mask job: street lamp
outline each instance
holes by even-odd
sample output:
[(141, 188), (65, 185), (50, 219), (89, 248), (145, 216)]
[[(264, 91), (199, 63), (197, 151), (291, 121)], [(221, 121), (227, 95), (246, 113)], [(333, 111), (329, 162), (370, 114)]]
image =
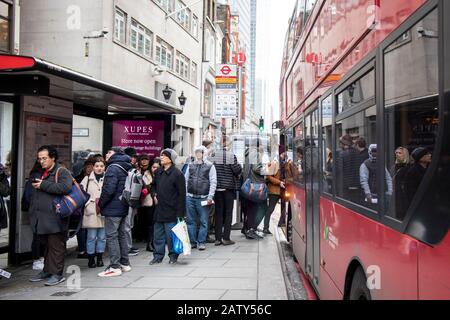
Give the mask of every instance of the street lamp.
[(187, 99), (184, 95), (184, 91), (182, 92), (180, 97), (178, 97), (181, 107), (184, 107), (186, 103)]
[(167, 103), (170, 99), (172, 94), (172, 89), (171, 91), (168, 85), (166, 85), (166, 88), (162, 91), (165, 99)]

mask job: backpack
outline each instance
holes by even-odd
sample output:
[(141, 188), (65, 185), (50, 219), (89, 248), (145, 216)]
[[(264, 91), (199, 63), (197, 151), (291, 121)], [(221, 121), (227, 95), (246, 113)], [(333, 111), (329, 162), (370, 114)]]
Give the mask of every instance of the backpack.
[(130, 171), (126, 171), (123, 167), (117, 164), (113, 164), (110, 166), (114, 166), (119, 168), (127, 174), (127, 176), (124, 188), (122, 195), (120, 199), (124, 204), (134, 209), (140, 208), (142, 205), (140, 200), (143, 187), (144, 184), (142, 174), (136, 169), (131, 169)]

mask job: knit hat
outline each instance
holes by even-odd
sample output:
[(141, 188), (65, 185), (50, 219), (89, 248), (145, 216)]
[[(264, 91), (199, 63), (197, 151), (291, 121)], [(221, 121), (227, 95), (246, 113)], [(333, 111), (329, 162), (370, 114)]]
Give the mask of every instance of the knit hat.
[(423, 147), (418, 147), (420, 148), (416, 148), (412, 153), (411, 156), (417, 164), (419, 162), (422, 157), (430, 153), (429, 150)]
[(129, 147), (124, 150), (124, 153), (130, 157), (135, 157), (137, 156), (137, 152), (135, 148)]
[(161, 156), (163, 155), (167, 157), (175, 164), (175, 162), (178, 157), (178, 155), (174, 150), (170, 149), (165, 149), (161, 152)]

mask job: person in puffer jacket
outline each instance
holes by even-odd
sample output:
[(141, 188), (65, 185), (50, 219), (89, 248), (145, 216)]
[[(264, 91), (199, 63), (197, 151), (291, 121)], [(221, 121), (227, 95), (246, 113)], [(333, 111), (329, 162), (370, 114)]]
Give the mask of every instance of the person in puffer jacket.
[(106, 156), (107, 166), (101, 195), (98, 204), (98, 209), (105, 218), (105, 228), (110, 257), (110, 265), (105, 271), (99, 274), (100, 277), (111, 277), (120, 276), (123, 272), (127, 272), (131, 271), (129, 260), (129, 252), (131, 245), (128, 235), (131, 231), (127, 218), (129, 207), (124, 204), (121, 199), (128, 173), (132, 169), (130, 157), (125, 154), (121, 148), (112, 148)]
[[(197, 248), (201, 251), (206, 250), (206, 244), (208, 232), (208, 223), (209, 217), (212, 207), (217, 185), (217, 176), (215, 167), (207, 158), (208, 151), (206, 147), (200, 145), (195, 151), (196, 160), (190, 164), (185, 175), (187, 194), (187, 224), (192, 248)], [(197, 231), (197, 220), (200, 220), (200, 227)]]

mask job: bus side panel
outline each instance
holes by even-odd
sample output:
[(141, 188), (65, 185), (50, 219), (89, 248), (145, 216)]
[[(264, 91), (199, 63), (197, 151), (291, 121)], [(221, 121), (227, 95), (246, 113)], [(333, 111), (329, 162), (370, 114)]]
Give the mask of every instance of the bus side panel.
[(336, 285), (326, 271), (321, 266), (320, 271), (320, 280), (319, 285), (320, 299), (323, 300), (343, 300), (343, 294)]
[(446, 300), (450, 299), (450, 277), (449, 273), (450, 259), (450, 234), (447, 234), (445, 240), (439, 245), (433, 248), (425, 244), (419, 243), (419, 298), (427, 300), (439, 300), (437, 299)]
[(292, 219), (293, 243), (293, 250), (296, 257), (302, 269), (306, 273), (306, 197), (305, 190), (296, 186), (292, 186), (291, 193), (293, 198), (291, 200)]
[(352, 260), (356, 258), (360, 261), (369, 279), (375, 287), (371, 292), (373, 299), (418, 299), (417, 292), (418, 288), (417, 277), (418, 268), (417, 261), (418, 253), (416, 241), (389, 228), (330, 201), (322, 198), (321, 213), (321, 228), (323, 235), (321, 242), (321, 261), (325, 262), (324, 268), (340, 291), (344, 292), (347, 269)]

